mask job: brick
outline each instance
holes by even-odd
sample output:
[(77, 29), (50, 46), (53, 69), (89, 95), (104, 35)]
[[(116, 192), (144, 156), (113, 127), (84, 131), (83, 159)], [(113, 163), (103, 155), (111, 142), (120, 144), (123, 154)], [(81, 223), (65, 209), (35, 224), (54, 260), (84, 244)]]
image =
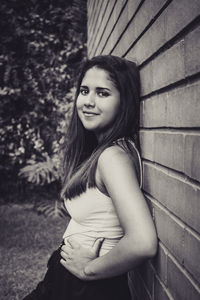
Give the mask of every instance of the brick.
[(199, 95), (200, 89), (200, 81), (198, 81), (194, 83), (193, 84), (184, 86), (185, 87), (178, 88), (173, 92), (172, 93), (168, 93), (167, 102), (167, 118), (166, 120), (169, 125), (169, 126), (184, 127), (198, 127), (200, 124), (200, 117), (199, 119), (200, 107)]
[(185, 173), (187, 174), (194, 179), (200, 181), (200, 151), (199, 153), (200, 145), (200, 135), (195, 134), (193, 135), (187, 135), (185, 138), (185, 154), (184, 152), (185, 160), (184, 158), (185, 164)]
[(153, 67), (153, 90), (156, 90), (160, 88), (164, 87), (177, 81), (183, 78), (184, 78), (184, 52), (183, 41), (181, 41), (175, 45), (162, 54), (156, 59), (154, 61), (152, 65)]
[(157, 1), (145, 1), (140, 9), (132, 21), (123, 35), (120, 41), (114, 50), (113, 54), (120, 56), (122, 56), (143, 31), (146, 27), (160, 10), (163, 6), (165, 4), (166, 0), (161, 0)]
[[(142, 63), (148, 58), (155, 53), (158, 49), (175, 36), (199, 14), (200, 6), (200, 2), (197, 0), (188, 2), (188, 0), (183, 0), (179, 1), (172, 1), (165, 9), (159, 17), (145, 33), (133, 48), (129, 52), (125, 58), (132, 60), (137, 60), (138, 64)], [(199, 52), (194, 43), (194, 50), (197, 56)], [(190, 43), (188, 43), (188, 50), (191, 51), (190, 47)], [(198, 55), (196, 62), (200, 59)], [(196, 41), (199, 41), (198, 37), (196, 37)], [(192, 54), (191, 57), (192, 60)]]
[(185, 48), (185, 70), (186, 76), (192, 75), (195, 74), (200, 71), (200, 54), (199, 56), (200, 50), (200, 27), (198, 27), (187, 36), (185, 38), (185, 44), (184, 42)]
[(200, 140), (200, 133), (188, 133), (182, 132), (178, 133), (174, 131), (158, 131), (140, 130), (140, 140), (142, 156), (144, 158), (155, 162), (186, 174), (186, 175), (191, 177), (193, 179), (200, 181), (200, 162), (199, 158)]
[(141, 130), (140, 133), (141, 140), (142, 157), (146, 159), (151, 160), (171, 168), (179, 171), (183, 171), (184, 167), (184, 134), (181, 133), (161, 131), (155, 132), (157, 131), (149, 131)]
[(128, 14), (128, 6), (126, 5), (122, 13), (119, 18), (118, 22), (115, 27), (102, 53), (105, 54), (109, 54), (116, 43), (119, 37), (125, 28), (127, 24)]
[(149, 131), (145, 132), (144, 130), (140, 130), (140, 141), (141, 151), (142, 157), (148, 160), (154, 161), (154, 153), (155, 141), (154, 139), (155, 135), (153, 131)]
[(145, 287), (144, 283), (141, 278), (139, 273), (136, 271), (134, 271), (135, 275), (131, 285), (133, 285), (132, 289), (134, 290), (138, 298), (139, 299), (146, 300), (150, 300), (152, 299), (146, 288), (146, 285)]
[(138, 277), (138, 273), (135, 269), (134, 271), (130, 272), (129, 281), (129, 285), (132, 295), (136, 295), (136, 297), (132, 299), (136, 300), (135, 299), (135, 298), (139, 300), (140, 299), (147, 300), (151, 300), (151, 299), (145, 288), (144, 284), (141, 279), (139, 275)]
[(198, 0), (194, 0), (190, 1), (186, 0), (176, 0), (171, 2), (168, 8), (166, 16), (166, 40), (168, 40), (175, 36), (177, 34), (185, 27), (191, 22), (199, 15), (200, 7), (200, 1)]
[(161, 283), (161, 281), (156, 278), (155, 279), (154, 296), (153, 300), (172, 300), (172, 297), (171, 297), (169, 292), (163, 283)]
[[(200, 210), (200, 200), (199, 202), (200, 196), (200, 189), (196, 187), (198, 186), (187, 184), (185, 186), (184, 192), (183, 205), (183, 209), (185, 209), (185, 215), (183, 211), (183, 219), (185, 222), (199, 233), (200, 233), (200, 225), (199, 218), (198, 214)], [(184, 208), (184, 205), (186, 200), (187, 202), (185, 206)]]
[(195, 284), (192, 279), (182, 267), (178, 264), (176, 260), (171, 257), (168, 256), (168, 288), (174, 298), (175, 299), (180, 300), (178, 299), (185, 300), (199, 300), (200, 296), (200, 291)]
[(156, 21), (145, 33), (130, 50), (125, 57), (127, 59), (132, 61), (136, 61), (138, 65), (142, 64), (145, 61), (161, 47), (165, 42), (165, 20), (163, 16), (162, 18), (162, 14)]
[(150, 296), (153, 297), (154, 278), (154, 274), (153, 269), (150, 264), (149, 261), (146, 261), (140, 265), (136, 268), (137, 270), (138, 275), (142, 280), (143, 281), (147, 291)]
[(88, 30), (90, 31), (91, 26), (94, 15), (94, 12), (95, 6), (97, 3), (97, 1), (96, 0), (92, 1), (88, 0), (90, 1), (87, 1), (87, 16), (88, 16), (87, 20), (88, 26)]
[(95, 1), (88, 0), (87, 3), (87, 18), (88, 16), (87, 21), (87, 26), (88, 30), (90, 29), (92, 17), (93, 17), (93, 12)]
[[(148, 65), (141, 69), (141, 82), (142, 86), (141, 90), (142, 96), (149, 94), (150, 92), (158, 90), (162, 88), (180, 80), (184, 78), (185, 73), (184, 66), (184, 50), (183, 41), (181, 41), (151, 61), (152, 64), (148, 70)], [(144, 82), (149, 81), (148, 77), (152, 77), (153, 83), (152, 81), (152, 86), (147, 86)]]
[(149, 128), (158, 127), (200, 127), (200, 89), (200, 80), (191, 84), (177, 88), (161, 94), (153, 96), (146, 100), (141, 102), (141, 114), (143, 115), (140, 122), (140, 126)]
[(155, 220), (158, 237), (159, 239), (164, 245), (176, 258), (181, 264), (183, 260), (183, 251), (184, 231), (184, 227), (176, 222), (172, 217), (172, 216), (166, 213), (162, 208), (155, 205)]
[(198, 258), (200, 253), (200, 236), (191, 232), (190, 230), (186, 228), (185, 230), (184, 239), (184, 264), (187, 269), (192, 275), (196, 280), (196, 281), (200, 283), (200, 265), (197, 261)]
[(155, 271), (158, 275), (162, 282), (166, 285), (167, 285), (167, 256), (168, 252), (166, 248), (165, 248), (161, 242), (159, 242), (157, 254), (151, 261), (152, 264)]
[(140, 108), (142, 116), (142, 118), (140, 118), (140, 127), (143, 128), (150, 128), (163, 127), (167, 124), (168, 125), (166, 118), (167, 118), (167, 93), (163, 93), (161, 94), (155, 95), (146, 99), (142, 101), (141, 102)]
[(144, 113), (144, 101), (140, 100), (140, 127), (143, 127), (144, 121), (143, 117), (144, 115), (143, 111)]
[(140, 72), (141, 86), (141, 96), (142, 96), (146, 95), (152, 91), (153, 91), (153, 69), (152, 62), (151, 60), (148, 64), (141, 68)]
[(106, 45), (104, 49), (103, 48), (102, 53), (98, 47), (97, 50), (95, 53), (95, 55), (99, 55), (100, 54), (105, 55), (109, 55), (110, 53), (110, 49), (112, 49), (114, 47), (115, 43), (115, 38), (113, 36), (112, 34), (109, 38), (108, 43), (106, 43)]
[(143, 287), (140, 288), (139, 299), (148, 300), (152, 300), (152, 299), (145, 288)]
[(105, 7), (107, 3), (107, 0), (103, 0), (99, 1), (96, 1), (93, 11), (92, 27), (90, 33), (91, 31), (91, 35), (96, 29), (96, 22), (100, 21), (99, 20), (99, 11), (101, 14), (101, 9), (104, 5)]
[(87, 10), (88, 20), (88, 24), (89, 24), (91, 16), (92, 6), (92, 2), (89, 0), (87, 2)]
[(173, 133), (165, 133), (159, 132), (155, 134), (155, 151), (154, 153), (155, 161), (161, 164), (171, 168), (175, 170), (182, 171), (183, 169), (183, 156), (184, 142), (184, 138), (183, 134)]
[(151, 199), (149, 199), (147, 195), (144, 195), (145, 197), (146, 202), (150, 211), (152, 217), (154, 220), (154, 209)]
[(143, 162), (144, 172), (144, 176), (143, 189), (150, 195), (154, 198), (161, 202), (164, 206), (172, 212), (187, 224), (198, 232), (200, 233), (199, 210), (200, 212), (200, 188), (196, 185), (191, 184), (180, 177), (169, 173), (165, 168), (156, 167), (149, 163)]
[(152, 128), (169, 126), (167, 120), (167, 93), (163, 93), (148, 98), (142, 101), (141, 102), (140, 108), (142, 117), (140, 117), (140, 127), (143, 128), (148, 128), (148, 127)]
[[(136, 286), (138, 286), (138, 279), (134, 271), (130, 271), (128, 274), (128, 281), (129, 287), (131, 294), (132, 298), (131, 296), (131, 299), (138, 300), (139, 300), (138, 296), (137, 295)], [(139, 284), (140, 286), (140, 283)]]
[(92, 37), (92, 32), (93, 32), (96, 21), (98, 14), (97, 14), (99, 6), (102, 2), (94, 1), (94, 5), (92, 11), (91, 10), (90, 23), (90, 27), (88, 29), (91, 34)]
[[(94, 43), (96, 43), (96, 40), (100, 38), (101, 32), (101, 30), (105, 30), (104, 29), (104, 23), (103, 21), (105, 20), (108, 8), (108, 0), (103, 0), (105, 1), (99, 1), (97, 9), (95, 11), (95, 18), (93, 22), (93, 29), (90, 29), (90, 31), (88, 33), (89, 38), (88, 47), (90, 55), (91, 57), (94, 46)], [(103, 29), (101, 28), (103, 27)], [(103, 26), (102, 25), (103, 23)]]
[(91, 45), (91, 54), (93, 57), (96, 53), (95, 49), (96, 49), (98, 44), (99, 44), (103, 32), (109, 30), (108, 26), (105, 28), (106, 25), (111, 13), (113, 5), (115, 4), (115, 1), (113, 0), (111, 1), (106, 1), (106, 5), (102, 6), (102, 7), (100, 10), (99, 17), (98, 15), (99, 21), (97, 27), (96, 25), (96, 30), (93, 36), (92, 42)]
[[(98, 52), (101, 53), (103, 49), (104, 48), (108, 38), (112, 31), (124, 5), (125, 5), (126, 1), (127, 0), (123, 0), (121, 1), (117, 1), (116, 5), (115, 6), (112, 14), (109, 19), (106, 30), (104, 32), (102, 36), (102, 38), (98, 46)], [(97, 49), (95, 49), (94, 48), (95, 54)], [(108, 42), (109, 44), (109, 41)], [(113, 45), (114, 47), (114, 44)]]
[[(200, 250), (200, 236), (190, 229), (185, 225), (179, 221), (175, 221), (171, 214), (169, 214), (166, 210), (154, 203), (155, 207), (155, 221), (159, 240), (164, 244), (167, 249), (175, 256), (177, 261), (182, 265), (184, 265), (185, 269), (190, 272), (195, 279), (200, 283), (200, 265), (196, 262), (196, 258), (199, 256)], [(168, 254), (165, 249), (165, 254), (162, 250), (163, 258), (162, 265), (166, 260)], [(165, 272), (162, 277), (163, 282), (166, 282), (166, 274)], [(154, 261), (154, 266), (157, 258), (154, 258), (153, 263)], [(166, 265), (164, 271), (166, 272)]]

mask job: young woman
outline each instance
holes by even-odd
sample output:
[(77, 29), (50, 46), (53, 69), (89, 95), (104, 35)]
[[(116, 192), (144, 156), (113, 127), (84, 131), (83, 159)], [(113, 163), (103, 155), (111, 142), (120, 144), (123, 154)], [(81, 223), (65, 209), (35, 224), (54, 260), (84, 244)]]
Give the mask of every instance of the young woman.
[(51, 257), (48, 266), (48, 270), (44, 279), (32, 293), (24, 299), (28, 300), (33, 299), (84, 300), (127, 300), (131, 299), (128, 285), (127, 272), (132, 269), (146, 259), (155, 255), (157, 247), (157, 240), (154, 225), (144, 197), (141, 191), (142, 177), (141, 159), (137, 148), (139, 120), (139, 100), (140, 88), (139, 73), (135, 63), (113, 56), (97, 56), (86, 62), (79, 77), (74, 108), (66, 139), (66, 146), (64, 164), (64, 176), (62, 194), (71, 219), (63, 237), (63, 244)]

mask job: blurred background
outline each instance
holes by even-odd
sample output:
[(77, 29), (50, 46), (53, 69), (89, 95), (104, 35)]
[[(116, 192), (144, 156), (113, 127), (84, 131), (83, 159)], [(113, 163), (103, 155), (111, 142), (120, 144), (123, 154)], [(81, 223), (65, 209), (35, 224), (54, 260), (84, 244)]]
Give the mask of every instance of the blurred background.
[(81, 64), (86, 58), (87, 24), (87, 9), (85, 0), (2, 0), (0, 6), (0, 98), (0, 239), (0, 300), (20, 300), (33, 289), (45, 274), (47, 262), (53, 250), (57, 248), (62, 240), (62, 236), (67, 225), (69, 219), (59, 198), (61, 173), (59, 160), (62, 155), (60, 148), (64, 139), (64, 134), (69, 122), (72, 107), (77, 75)]
[(1, 32), (0, 39), (0, 70), (1, 74), (0, 83), (0, 94), (1, 98), (0, 105), (0, 171), (1, 175), (0, 186), (0, 202), (26, 202), (48, 198), (57, 198), (60, 187), (59, 158), (59, 150), (70, 116), (70, 112), (73, 100), (75, 82), (80, 63), (86, 58), (87, 22), (87, 16), (86, 1), (76, 0), (25, 0), (21, 1), (15, 0), (1, 0), (0, 23)]

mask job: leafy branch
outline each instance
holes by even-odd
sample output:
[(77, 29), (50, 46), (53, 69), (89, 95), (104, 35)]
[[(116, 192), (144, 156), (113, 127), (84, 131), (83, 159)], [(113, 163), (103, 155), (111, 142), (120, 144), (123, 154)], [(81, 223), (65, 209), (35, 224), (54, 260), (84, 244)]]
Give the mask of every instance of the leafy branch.
[(0, 95), (1, 99), (0, 104), (0, 160), (4, 175), (0, 184), (0, 188), (5, 189), (9, 178), (15, 184), (18, 179), (15, 174), (19, 174), (20, 176), (37, 185), (43, 185), (58, 180), (57, 170), (54, 164), (53, 158), (58, 151), (59, 146), (63, 139), (64, 131), (69, 121), (73, 99), (72, 91), (75, 84), (75, 79), (81, 63), (86, 58), (86, 28), (87, 16), (85, 0), (29, 0), (23, 1), (15, 0), (9, 1), (1, 0), (0, 23), (1, 30), (0, 41)]

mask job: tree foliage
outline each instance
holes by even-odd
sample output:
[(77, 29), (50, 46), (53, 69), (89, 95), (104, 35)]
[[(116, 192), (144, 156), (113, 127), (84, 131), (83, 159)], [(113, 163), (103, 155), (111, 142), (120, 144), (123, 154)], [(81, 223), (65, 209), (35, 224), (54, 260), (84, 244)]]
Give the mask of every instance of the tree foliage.
[(30, 181), (43, 184), (57, 178), (57, 174), (52, 172), (55, 168), (50, 164), (55, 161), (66, 124), (69, 120), (73, 97), (75, 79), (80, 63), (86, 58), (86, 0), (80, 0), (1, 0), (0, 23), (1, 30), (0, 41), (0, 97), (0, 124), (0, 145), (1, 175), (2, 173), (1, 184), (2, 192), (6, 193), (9, 186), (20, 182), (17, 175), (21, 168), (21, 173)]

